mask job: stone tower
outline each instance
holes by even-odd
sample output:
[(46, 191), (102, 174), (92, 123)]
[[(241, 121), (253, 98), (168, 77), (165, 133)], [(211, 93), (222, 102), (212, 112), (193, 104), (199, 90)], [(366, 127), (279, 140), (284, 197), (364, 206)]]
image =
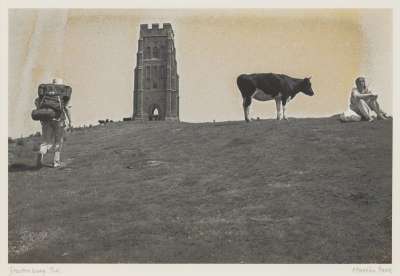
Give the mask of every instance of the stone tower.
[(140, 24), (140, 36), (138, 41), (137, 64), (134, 73), (134, 102), (133, 119), (138, 120), (179, 120), (179, 76), (177, 73), (176, 53), (174, 43), (174, 33), (170, 23), (164, 23), (160, 29), (159, 24), (152, 24), (150, 29), (147, 24)]

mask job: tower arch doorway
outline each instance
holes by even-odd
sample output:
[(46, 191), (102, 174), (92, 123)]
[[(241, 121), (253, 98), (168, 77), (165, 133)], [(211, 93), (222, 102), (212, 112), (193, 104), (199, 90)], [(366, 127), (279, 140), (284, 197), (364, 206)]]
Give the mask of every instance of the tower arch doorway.
[(162, 118), (162, 112), (160, 106), (157, 104), (151, 104), (149, 110), (149, 120), (155, 120), (153, 121), (161, 120)]

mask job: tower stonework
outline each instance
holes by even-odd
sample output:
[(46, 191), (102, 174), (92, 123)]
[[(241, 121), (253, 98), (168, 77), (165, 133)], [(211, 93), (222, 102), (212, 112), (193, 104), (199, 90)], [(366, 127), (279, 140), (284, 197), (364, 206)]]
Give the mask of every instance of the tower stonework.
[(137, 63), (134, 73), (134, 100), (133, 119), (138, 120), (179, 120), (179, 76), (177, 72), (176, 52), (174, 44), (174, 33), (170, 23), (164, 23), (161, 28), (158, 24), (152, 24), (151, 28), (146, 24), (140, 24), (140, 34), (138, 42)]

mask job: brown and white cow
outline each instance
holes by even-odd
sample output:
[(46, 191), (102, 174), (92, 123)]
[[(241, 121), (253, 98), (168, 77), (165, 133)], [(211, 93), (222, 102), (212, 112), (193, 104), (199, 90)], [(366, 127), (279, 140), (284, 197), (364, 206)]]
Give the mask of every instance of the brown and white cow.
[(311, 96), (314, 95), (311, 85), (310, 78), (299, 79), (297, 78), (293, 78), (283, 74), (267, 73), (258, 73), (254, 74), (240, 74), (237, 79), (237, 84), (243, 98), (243, 104), (245, 120), (249, 123), (249, 110), (252, 99), (263, 101), (275, 100), (277, 112), (277, 119), (281, 120), (281, 105), (283, 110), (283, 119), (287, 120), (286, 113), (286, 106), (289, 101), (295, 97), (297, 93), (302, 92), (307, 95)]

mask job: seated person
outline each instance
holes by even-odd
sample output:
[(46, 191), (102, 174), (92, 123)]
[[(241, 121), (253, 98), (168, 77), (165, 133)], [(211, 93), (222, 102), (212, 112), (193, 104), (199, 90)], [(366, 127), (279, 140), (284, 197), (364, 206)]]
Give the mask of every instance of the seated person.
[(355, 81), (356, 87), (352, 89), (351, 93), (350, 102), (350, 109), (360, 116), (364, 120), (368, 121), (372, 121), (374, 118), (371, 111), (374, 111), (376, 114), (378, 119), (385, 120), (389, 118), (386, 113), (382, 111), (377, 101), (378, 95), (369, 91), (366, 85), (365, 78), (359, 76)]

